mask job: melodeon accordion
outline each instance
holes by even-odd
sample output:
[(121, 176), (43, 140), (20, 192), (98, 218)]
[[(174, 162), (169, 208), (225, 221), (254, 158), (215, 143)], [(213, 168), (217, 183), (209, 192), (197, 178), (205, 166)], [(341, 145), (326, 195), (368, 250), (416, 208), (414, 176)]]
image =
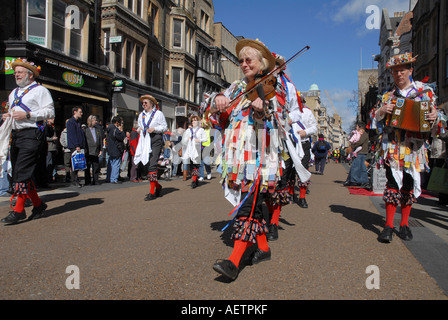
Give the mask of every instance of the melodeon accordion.
[(430, 113), (430, 101), (415, 101), (411, 99), (401, 98), (397, 98), (392, 114), (388, 115), (387, 120), (387, 125), (393, 127), (414, 132), (430, 132), (431, 128), (430, 122), (426, 119), (426, 115)]

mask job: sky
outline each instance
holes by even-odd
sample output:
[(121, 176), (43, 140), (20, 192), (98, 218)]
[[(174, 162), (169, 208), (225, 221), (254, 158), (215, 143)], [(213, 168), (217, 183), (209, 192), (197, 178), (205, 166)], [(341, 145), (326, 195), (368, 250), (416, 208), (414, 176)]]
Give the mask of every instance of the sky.
[[(399, 11), (409, 11), (409, 0), (316, 0), (312, 1), (300, 0), (213, 0), (215, 12), (214, 22), (221, 22), (235, 36), (242, 36), (248, 39), (260, 39), (271, 51), (281, 55), (287, 59), (306, 46), (311, 47), (306, 53), (288, 64), (286, 72), (299, 91), (307, 91), (312, 84), (317, 84), (321, 92), (322, 104), (327, 107), (328, 113), (332, 114), (333, 110), (325, 91), (327, 91), (334, 106), (343, 121), (343, 128), (348, 134), (356, 118), (356, 110), (350, 106), (350, 99), (357, 98), (358, 82), (358, 70), (363, 69), (377, 69), (377, 64), (372, 57), (380, 53), (379, 40), (379, 29), (374, 28), (375, 19), (379, 19), (380, 25), (382, 9), (387, 8), (390, 16)], [(379, 16), (376, 15), (375, 8), (379, 9)]]

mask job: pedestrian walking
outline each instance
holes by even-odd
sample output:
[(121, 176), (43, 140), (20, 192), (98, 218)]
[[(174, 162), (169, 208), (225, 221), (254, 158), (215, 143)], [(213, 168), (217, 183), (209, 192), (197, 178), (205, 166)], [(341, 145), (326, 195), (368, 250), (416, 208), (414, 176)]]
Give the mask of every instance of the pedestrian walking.
[(32, 62), (25, 59), (16, 59), (12, 66), (14, 73), (17, 88), (13, 90), (9, 96), (9, 103), (11, 112), (6, 113), (2, 115), (3, 120), (7, 120), (12, 117), (12, 126), (10, 151), (12, 167), (12, 181), (14, 193), (17, 197), (16, 203), (9, 215), (0, 221), (4, 223), (16, 223), (21, 220), (26, 219), (25, 204), (27, 198), (30, 198), (33, 206), (32, 213), (29, 219), (33, 219), (41, 217), (48, 205), (42, 201), (38, 195), (33, 177), (38, 158), (38, 152), (45, 141), (44, 124), (42, 122), (55, 116), (53, 99), (48, 89), (38, 84), (35, 79), (39, 76), (41, 68)]
[(315, 157), (315, 167), (316, 173), (323, 175), (327, 159), (327, 156), (328, 152), (331, 148), (330, 144), (326, 141), (325, 142), (324, 135), (322, 134), (318, 134), (318, 141), (314, 143), (312, 150), (313, 153)]
[(386, 220), (385, 227), (378, 237), (379, 241), (387, 243), (392, 241), (394, 226), (394, 218), (398, 205), (401, 205), (401, 220), (398, 235), (405, 240), (412, 240), (413, 236), (408, 222), (412, 205), (421, 194), (420, 172), (428, 168), (428, 158), (427, 141), (430, 137), (430, 133), (415, 132), (397, 127), (391, 120), (391, 116), (394, 111), (395, 106), (402, 108), (407, 99), (422, 103), (421, 105), (427, 113), (425, 117), (433, 126), (438, 123), (439, 117), (436, 107), (436, 97), (432, 88), (426, 84), (418, 81), (414, 81), (412, 77), (413, 71), (413, 63), (417, 60), (410, 52), (394, 56), (387, 62), (386, 67), (391, 73), (394, 80), (393, 86), (382, 96), (381, 102), (375, 113), (374, 121), (383, 123), (383, 133), (378, 144), (377, 157), (385, 165), (387, 182), (383, 196), (386, 206)]

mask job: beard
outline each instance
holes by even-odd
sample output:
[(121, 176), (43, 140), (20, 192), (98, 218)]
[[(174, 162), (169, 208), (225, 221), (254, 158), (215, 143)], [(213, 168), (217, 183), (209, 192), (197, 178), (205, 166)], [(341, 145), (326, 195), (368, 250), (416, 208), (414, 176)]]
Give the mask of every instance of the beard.
[(32, 80), (28, 78), (23, 78), (19, 80), (16, 79), (16, 83), (18, 87), (22, 88), (27, 86), (32, 83), (33, 80)]

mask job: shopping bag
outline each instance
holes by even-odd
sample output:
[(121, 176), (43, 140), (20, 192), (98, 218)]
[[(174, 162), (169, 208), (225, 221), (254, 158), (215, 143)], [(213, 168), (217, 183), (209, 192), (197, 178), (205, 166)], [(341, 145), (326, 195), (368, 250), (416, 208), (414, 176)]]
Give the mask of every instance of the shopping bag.
[(87, 168), (86, 159), (85, 154), (83, 149), (79, 150), (81, 151), (77, 151), (75, 150), (72, 154), (71, 160), (72, 164), (72, 167), (73, 171), (84, 170)]
[(444, 167), (434, 167), (432, 168), (430, 178), (427, 186), (427, 190), (434, 192), (443, 193), (448, 194), (448, 168)]

